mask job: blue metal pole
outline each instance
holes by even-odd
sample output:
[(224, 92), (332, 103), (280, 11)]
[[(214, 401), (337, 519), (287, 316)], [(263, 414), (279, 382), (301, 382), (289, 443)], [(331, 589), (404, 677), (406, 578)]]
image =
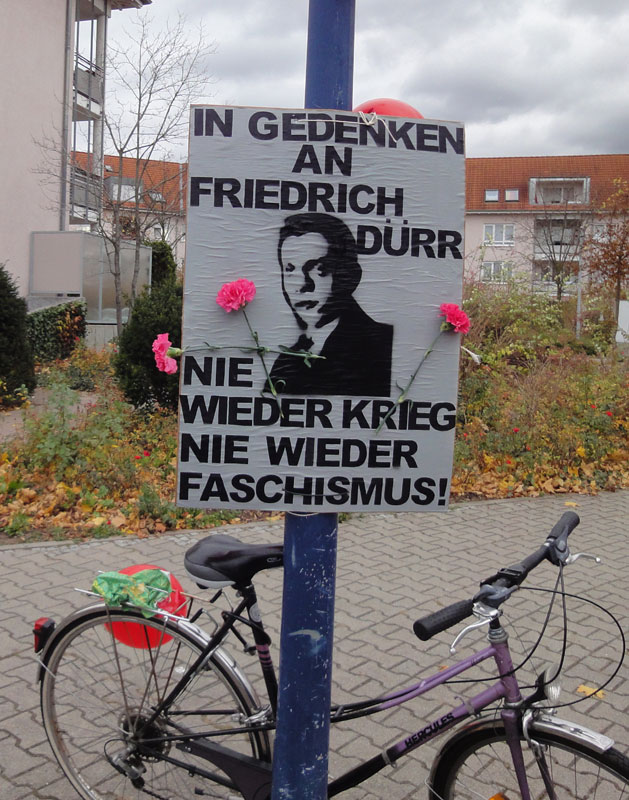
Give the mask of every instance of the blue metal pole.
[[(287, 513), (284, 540), (284, 582), (279, 671), (278, 721), (274, 750), (272, 800), (324, 800), (327, 796), (329, 731), (329, 713), (331, 690), (335, 579), (338, 523), (336, 514), (319, 514), (303, 515)], [(352, 109), (352, 101), (355, 0), (310, 0), (309, 13), (305, 100), (306, 108)]]
[(309, 13), (305, 96), (305, 108), (326, 108), (347, 110), (352, 108), (353, 82), (355, 0), (310, 0)]
[(272, 800), (322, 800), (327, 796), (330, 698), (331, 688), (334, 600), (337, 534), (337, 517), (334, 513), (305, 516), (290, 514), (286, 519), (284, 545), (284, 586), (279, 670), (278, 722), (274, 748)]

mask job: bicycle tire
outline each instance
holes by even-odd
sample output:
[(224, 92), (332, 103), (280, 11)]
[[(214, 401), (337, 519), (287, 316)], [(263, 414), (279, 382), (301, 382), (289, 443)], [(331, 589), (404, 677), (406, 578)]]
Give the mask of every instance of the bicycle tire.
[[(141, 797), (172, 798), (194, 797), (199, 788), (216, 798), (234, 797), (237, 791), (188, 773), (164, 760), (162, 756), (172, 757), (189, 765), (216, 773), (216, 767), (161, 739), (165, 735), (178, 733), (177, 722), (190, 731), (228, 729), (239, 725), (232, 715), (249, 715), (259, 710), (253, 693), (239, 674), (236, 664), (219, 647), (212, 652), (205, 667), (192, 679), (167, 716), (162, 715), (144, 734), (143, 742), (150, 739), (151, 754), (125, 754), (125, 747), (132, 746), (131, 732), (140, 726), (157, 697), (163, 697), (190, 664), (198, 657), (207, 638), (196, 626), (155, 618), (147, 619), (133, 610), (108, 610), (100, 606), (79, 613), (64, 624), (55, 634), (44, 654), (41, 681), (41, 710), (46, 733), (57, 761), (74, 788), (84, 800), (124, 800)], [(264, 761), (270, 761), (270, 746), (267, 731), (212, 737), (212, 741)], [(140, 771), (144, 784), (141, 790), (134, 786), (129, 776), (112, 765), (107, 756), (114, 758), (121, 755)], [(135, 625), (133, 637), (146, 636), (146, 646), (136, 647), (123, 643), (127, 637), (112, 635), (113, 624)], [(204, 711), (201, 716), (184, 713)]]
[[(483, 723), (468, 733), (463, 731), (446, 744), (438, 755), (433, 765), (428, 785), (428, 800), (465, 800), (469, 798), (491, 800), (515, 800), (521, 797), (502, 723), (497, 720), (489, 724)], [(601, 752), (586, 742), (572, 741), (559, 733), (538, 730), (532, 723), (531, 737), (546, 748), (545, 756), (560, 799), (616, 800), (629, 797), (629, 759), (613, 747)], [(530, 748), (523, 743), (526, 771), (532, 800), (542, 800), (549, 797)]]

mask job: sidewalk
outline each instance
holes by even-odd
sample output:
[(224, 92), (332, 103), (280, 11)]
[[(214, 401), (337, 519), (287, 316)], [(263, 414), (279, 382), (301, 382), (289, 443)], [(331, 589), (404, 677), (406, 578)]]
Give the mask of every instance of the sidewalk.
[[(480, 580), (536, 548), (566, 507), (566, 501), (577, 503), (582, 522), (571, 537), (572, 550), (599, 554), (605, 561), (601, 567), (583, 559), (566, 571), (567, 591), (584, 594), (615, 612), (626, 631), (629, 605), (629, 491), (587, 497), (559, 495), (530, 499), (488, 501), (456, 505), (446, 514), (378, 514), (353, 517), (340, 526), (338, 559), (333, 700), (366, 698), (417, 681), (417, 677), (451, 661), (448, 648), (454, 634), (444, 633), (424, 645), (412, 633), (412, 622), (422, 614), (474, 593)], [(45, 614), (58, 620), (86, 602), (72, 587), (88, 588), (98, 569), (109, 570), (135, 563), (152, 563), (172, 569), (187, 589), (192, 589), (181, 565), (186, 548), (209, 532), (190, 532), (147, 539), (120, 538), (77, 544), (6, 545), (1, 549), (0, 660), (0, 796), (4, 800), (64, 800), (75, 796), (54, 762), (41, 723), (31, 631), (34, 619)], [(460, 684), (381, 715), (333, 727), (330, 772), (335, 775), (420, 727), (422, 719), (432, 721), (455, 695), (465, 696), (466, 684)], [(619, 651), (613, 624), (593, 607), (573, 603), (563, 701), (579, 699), (579, 686), (596, 687), (612, 670)], [(560, 716), (578, 720), (616, 739), (619, 750), (629, 752), (627, 663), (602, 697), (560, 711)], [(433, 751), (426, 747), (343, 796), (357, 800), (414, 800), (425, 795), (423, 784)], [(513, 598), (510, 615), (521, 638), (511, 636), (516, 654), (534, 643), (547, 606), (547, 595), (522, 591)], [(281, 588), (281, 569), (261, 574), (257, 580), (261, 609), (277, 647)], [(282, 541), (282, 523), (254, 523), (230, 528), (228, 533), (250, 542)], [(557, 570), (543, 564), (528, 584), (551, 587)], [(254, 662), (235, 648), (231, 652), (250, 677), (256, 675)], [(462, 644), (459, 653), (464, 656), (478, 640), (472, 636)], [(544, 654), (534, 660), (533, 674), (543, 669)], [(560, 641), (557, 625), (550, 632)]]

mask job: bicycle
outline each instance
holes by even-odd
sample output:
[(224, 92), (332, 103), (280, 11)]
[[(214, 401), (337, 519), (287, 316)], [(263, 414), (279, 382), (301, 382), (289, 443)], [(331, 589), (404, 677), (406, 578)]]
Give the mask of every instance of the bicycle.
[[(277, 680), (252, 578), (261, 571), (283, 565), (282, 545), (247, 544), (218, 533), (201, 539), (184, 555), (187, 574), (201, 587), (215, 590), (211, 605), (230, 587), (238, 591), (239, 603), (221, 613), (222, 621), (210, 635), (196, 623), (207, 610), (186, 608), (186, 617), (159, 610), (149, 619), (133, 608), (109, 608), (100, 601), (72, 614), (58, 626), (42, 618), (36, 626), (35, 649), (39, 653), (42, 715), (48, 739), (60, 766), (78, 794), (87, 800), (126, 800), (145, 796), (166, 800), (196, 796), (268, 800), (271, 792), (273, 730), (277, 708)], [(440, 748), (425, 784), (428, 800), (479, 798), (486, 800), (593, 798), (605, 800), (629, 796), (629, 759), (615, 749), (613, 739), (557, 717), (552, 705), (560, 667), (544, 671), (525, 697), (522, 693), (501, 619), (501, 608), (534, 568), (546, 560), (562, 569), (586, 554), (571, 554), (566, 540), (580, 520), (572, 511), (565, 513), (536, 552), (483, 580), (476, 595), (415, 621), (414, 632), (423, 642), (473, 615), (477, 619), (457, 635), (452, 650), (469, 632), (488, 625), (488, 646), (413, 685), (373, 699), (332, 706), (332, 724), (394, 708), (453, 680), (477, 664), (494, 661), (497, 675), (481, 691), (329, 783), (329, 798), (359, 784), (456, 725), (467, 720)], [(257, 654), (267, 698), (262, 704), (248, 679), (222, 645), (228, 635), (233, 635), (247, 651)], [(244, 628), (251, 633), (253, 645), (241, 634)], [(567, 594), (554, 588), (553, 597)], [(133, 646), (126, 639), (132, 632)]]

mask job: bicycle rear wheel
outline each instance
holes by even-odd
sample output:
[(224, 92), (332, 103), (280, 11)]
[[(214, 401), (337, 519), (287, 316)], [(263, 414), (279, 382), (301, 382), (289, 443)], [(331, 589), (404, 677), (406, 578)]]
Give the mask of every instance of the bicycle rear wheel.
[[(234, 663), (220, 650), (216, 650), (168, 711), (149, 724), (151, 709), (169, 693), (202, 651), (204, 635), (158, 618), (146, 619), (134, 611), (108, 611), (101, 606), (79, 614), (57, 634), (46, 657), (41, 686), (41, 708), (46, 733), (59, 764), (79, 795), (87, 800), (126, 800), (150, 797), (166, 800), (193, 797), (201, 791), (213, 798), (229, 798), (239, 794), (236, 790), (193, 774), (164, 760), (168, 757), (215, 774), (224, 781), (226, 776), (210, 763), (187, 753), (166, 737), (184, 732), (228, 730), (240, 724), (241, 715), (248, 716), (258, 710), (251, 692), (236, 672)], [(267, 732), (260, 732), (219, 736), (210, 740), (267, 762), (271, 757)]]
[[(517, 800), (521, 797), (503, 727), (499, 721), (490, 726), (482, 725), (467, 734), (463, 732), (445, 745), (434, 764), (429, 785), (428, 800)], [(545, 748), (545, 757), (558, 800), (616, 800), (629, 798), (629, 759), (613, 748), (601, 752), (586, 743), (571, 741), (560, 735), (536, 730), (533, 723), (532, 737)], [(543, 800), (549, 797), (537, 763), (529, 746), (523, 743), (527, 779), (533, 800)]]

